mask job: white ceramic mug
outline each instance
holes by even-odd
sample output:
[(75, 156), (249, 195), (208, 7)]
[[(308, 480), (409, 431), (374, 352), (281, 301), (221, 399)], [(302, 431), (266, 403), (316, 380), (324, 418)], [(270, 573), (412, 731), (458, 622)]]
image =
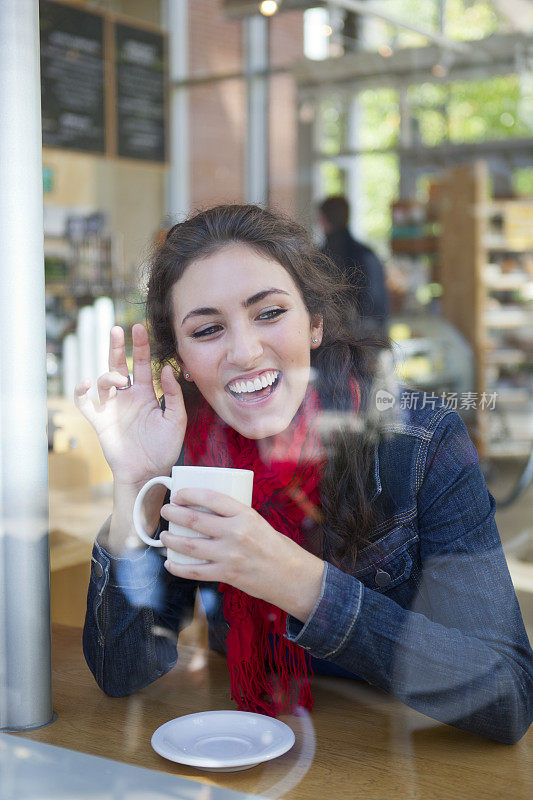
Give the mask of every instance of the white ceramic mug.
[[(136, 532), (143, 542), (153, 547), (164, 547), (163, 543), (158, 539), (154, 539), (147, 534), (143, 527), (141, 519), (141, 511), (142, 503), (147, 492), (153, 485), (162, 484), (174, 494), (179, 490), (185, 488), (206, 488), (225, 494), (246, 505), (251, 507), (254, 473), (250, 470), (196, 466), (173, 466), (171, 477), (159, 476), (148, 481), (138, 493), (133, 510), (133, 521)], [(168, 549), (167, 558), (172, 561), (182, 564), (194, 564), (209, 563), (204, 560), (194, 558)], [(193, 537), (210, 538), (184, 526), (169, 522), (169, 530), (171, 534)], [(209, 511), (202, 507), (194, 506), (199, 510)]]

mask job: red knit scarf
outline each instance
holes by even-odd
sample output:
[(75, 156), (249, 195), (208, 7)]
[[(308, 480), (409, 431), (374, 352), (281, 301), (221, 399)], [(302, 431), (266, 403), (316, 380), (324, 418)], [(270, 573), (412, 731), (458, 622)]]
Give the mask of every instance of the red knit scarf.
[[(303, 402), (287, 430), (268, 441), (247, 439), (224, 422), (212, 409), (203, 398), (188, 411), (188, 423), (185, 441), (184, 464), (249, 469), (254, 471), (252, 507), (276, 530), (309, 550), (303, 527), (316, 518), (319, 506), (319, 486), (325, 462), (325, 455), (316, 425), (319, 417), (320, 405), (317, 390), (309, 386)], [(223, 614), (230, 627), (227, 636), (227, 657), (232, 697), (239, 709), (275, 716), (282, 713), (291, 713), (299, 705), (311, 709), (313, 702), (310, 684), (312, 673), (309, 656), (302, 648), (286, 639), (286, 613), (273, 605), (243, 592), (228, 584), (221, 583), (218, 590), (223, 593)], [(353, 392), (358, 400), (358, 389)]]

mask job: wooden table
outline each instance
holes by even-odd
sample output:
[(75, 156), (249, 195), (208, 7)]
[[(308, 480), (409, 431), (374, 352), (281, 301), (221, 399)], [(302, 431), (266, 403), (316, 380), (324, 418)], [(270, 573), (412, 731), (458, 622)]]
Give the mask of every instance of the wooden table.
[(79, 626), (83, 624), (85, 614), (87, 589), (90, 573), (91, 554), (94, 540), (101, 526), (112, 511), (111, 487), (105, 492), (93, 490), (89, 487), (79, 487), (70, 489), (50, 489), (50, 557), (51, 579), (51, 601), (52, 621), (66, 625)]
[(165, 760), (152, 750), (149, 737), (158, 726), (175, 717), (204, 710), (235, 708), (230, 698), (225, 657), (201, 648), (182, 644), (178, 664), (170, 673), (129, 698), (116, 699), (105, 696), (97, 686), (82, 657), (80, 629), (54, 625), (53, 640), (54, 678), (54, 708), (59, 717), (52, 725), (20, 736), (173, 774), (214, 785), (271, 798), (283, 797), (292, 800), (333, 800), (363, 798), (367, 800), (438, 800), (455, 797), (492, 800), (497, 797), (530, 800), (533, 788), (533, 728), (516, 746), (501, 745), (438, 723), (410, 709), (373, 687), (343, 678), (315, 677), (313, 691), (315, 706), (311, 714), (281, 717), (296, 732), (296, 745), (284, 756), (246, 771), (231, 773), (203, 772)]

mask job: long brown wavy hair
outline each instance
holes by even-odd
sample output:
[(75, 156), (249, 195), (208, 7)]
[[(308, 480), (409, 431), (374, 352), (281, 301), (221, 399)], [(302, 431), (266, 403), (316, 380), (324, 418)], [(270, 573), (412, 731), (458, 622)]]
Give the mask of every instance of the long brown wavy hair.
[[(191, 262), (209, 255), (230, 243), (242, 243), (278, 262), (287, 270), (298, 287), (310, 317), (323, 316), (323, 339), (319, 348), (311, 350), (311, 365), (323, 409), (334, 424), (323, 428), (321, 434), (328, 461), (320, 485), (322, 519), (310, 536), (314, 542), (313, 549), (338, 566), (353, 566), (359, 548), (371, 540), (372, 530), (379, 522), (377, 509), (369, 496), (369, 481), (374, 462), (375, 447), (380, 437), (379, 417), (368, 411), (379, 351), (389, 346), (389, 340), (370, 333), (359, 316), (352, 288), (346, 285), (338, 268), (313, 245), (306, 230), (289, 218), (254, 205), (222, 205), (197, 213), (171, 228), (162, 244), (155, 251), (149, 270), (146, 304), (146, 316), (153, 345), (153, 355), (161, 368), (165, 362), (175, 363), (177, 349), (172, 322), (171, 290)], [(353, 425), (351, 378), (357, 378), (361, 391), (357, 425)], [(186, 398), (193, 397), (199, 391), (179, 374), (178, 379)]]

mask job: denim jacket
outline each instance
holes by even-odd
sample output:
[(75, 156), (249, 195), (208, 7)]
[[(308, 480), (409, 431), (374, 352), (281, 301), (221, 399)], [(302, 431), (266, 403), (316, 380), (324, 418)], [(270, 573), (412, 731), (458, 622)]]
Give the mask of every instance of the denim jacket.
[[(286, 637), (308, 651), (315, 671), (358, 677), (382, 689), (429, 717), (504, 743), (516, 743), (528, 729), (533, 717), (533, 656), (494, 520), (495, 502), (485, 484), (475, 448), (458, 413), (441, 402), (426, 403), (425, 394), (402, 391), (402, 410), (397, 409), (384, 437), (376, 447), (371, 492), (384, 513), (370, 544), (359, 552), (354, 570), (340, 569), (326, 561), (320, 594), (305, 624), (288, 615)], [(217, 585), (175, 578), (164, 569), (160, 553), (153, 548), (131, 551), (114, 559), (97, 540), (94, 545), (83, 644), (86, 660), (100, 687), (110, 696), (123, 696), (140, 689), (167, 672), (176, 663), (178, 634), (192, 619), (196, 593), (199, 587), (208, 620), (210, 646), (224, 653), (227, 629)]]

